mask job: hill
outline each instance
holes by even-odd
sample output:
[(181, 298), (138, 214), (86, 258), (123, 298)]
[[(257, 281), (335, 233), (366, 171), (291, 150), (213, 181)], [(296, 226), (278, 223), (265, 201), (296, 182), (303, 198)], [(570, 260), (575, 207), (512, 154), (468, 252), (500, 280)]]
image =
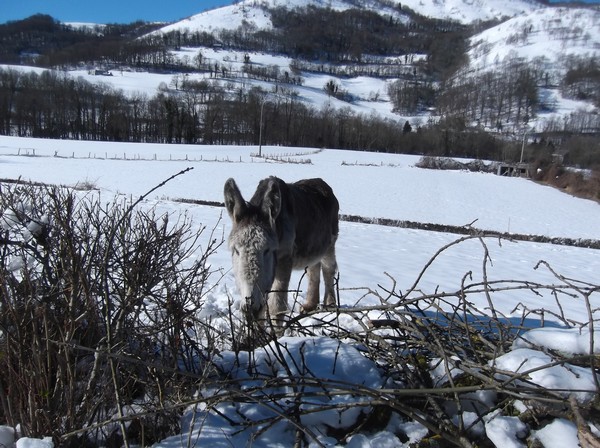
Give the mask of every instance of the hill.
[(538, 133), (542, 131), (549, 134), (565, 132), (589, 134), (598, 132), (600, 123), (597, 112), (600, 104), (600, 79), (598, 67), (600, 36), (593, 32), (600, 23), (600, 10), (592, 8), (575, 8), (554, 7), (537, 10), (529, 14), (513, 18), (479, 33), (469, 39), (468, 62), (448, 79), (442, 100), (438, 104), (445, 114), (462, 116), (465, 120), (476, 120), (479, 125), (501, 132), (525, 133)]
[(288, 9), (312, 7), (332, 9), (336, 11), (345, 11), (353, 9), (359, 9), (371, 11), (380, 15), (398, 20), (409, 20), (405, 11), (413, 11), (423, 16), (446, 21), (455, 21), (465, 25), (481, 22), (502, 20), (519, 15), (526, 14), (543, 7), (542, 3), (535, 0), (483, 1), (446, 0), (442, 1), (430, 0), (411, 0), (399, 2), (387, 0), (296, 0), (292, 1), (270, 0), (243, 0), (232, 5), (207, 11), (161, 28), (158, 32), (165, 33), (176, 31), (184, 32), (211, 31), (223, 29), (233, 30), (243, 26), (261, 29), (272, 27), (269, 11), (273, 9), (282, 8)]
[[(66, 138), (88, 137), (109, 140), (260, 144), (263, 136), (269, 143), (472, 157), (518, 161), (524, 134), (529, 134), (527, 160), (549, 164), (556, 152), (572, 164), (591, 169), (600, 159), (593, 142), (599, 130), (598, 35), (587, 31), (597, 27), (600, 10), (592, 7), (555, 7), (528, 1), (502, 2), (427, 1), (402, 3), (383, 1), (344, 1), (308, 2), (246, 1), (205, 12), (153, 30), (142, 24), (119, 27), (61, 26), (66, 35), (85, 40), (72, 45), (66, 38), (18, 55), (20, 62), (62, 69), (78, 83), (54, 75), (36, 78), (25, 66), (9, 68), (15, 71), (0, 77), (6, 97), (0, 112), (3, 133)], [(28, 92), (43, 92), (36, 97), (45, 116), (30, 116)], [(46, 88), (65, 82), (61, 87), (73, 101), (56, 102)], [(584, 157), (570, 137), (575, 133), (592, 140)], [(92, 111), (97, 96), (106, 96), (103, 109)], [(261, 112), (270, 129), (261, 136)], [(302, 131), (308, 124), (315, 132)]]
[[(221, 33), (225, 30), (241, 30), (250, 35), (277, 28), (272, 19), (274, 11), (284, 7), (288, 11), (295, 8), (326, 7), (336, 11), (359, 9), (372, 12), (405, 25), (423, 23), (414, 14), (443, 21), (446, 24), (436, 23), (427, 31), (434, 41), (419, 47), (405, 40), (397, 47), (386, 50), (388, 56), (400, 59), (408, 54), (411, 58), (422, 56), (428, 65), (410, 64), (395, 75), (406, 83), (406, 74), (413, 70), (426, 86), (428, 73), (435, 72), (434, 81), (443, 81), (443, 76), (456, 70), (456, 76), (462, 82), (479, 78), (482, 72), (497, 72), (500, 77), (515, 60), (535, 70), (536, 97), (539, 105), (529, 116), (537, 119), (528, 124), (538, 130), (551, 128), (555, 130), (554, 121), (579, 111), (594, 113), (600, 102), (597, 97), (598, 85), (593, 81), (592, 93), (583, 98), (576, 93), (581, 83), (565, 86), (564, 77), (583, 58), (594, 61), (598, 58), (599, 37), (594, 31), (600, 22), (600, 9), (592, 7), (548, 6), (536, 1), (487, 2), (443, 1), (413, 1), (398, 3), (386, 1), (333, 1), (261, 2), (245, 1), (228, 7), (208, 11), (162, 28), (154, 33), (163, 34), (171, 33), (190, 34), (200, 32)], [(462, 61), (459, 40), (448, 39), (452, 21), (471, 26), (463, 31), (464, 38), (470, 34), (465, 46), (466, 56)], [(405, 104), (394, 104), (392, 108), (403, 112), (404, 116), (422, 112), (427, 100), (419, 98), (412, 101), (414, 105), (406, 110)], [(363, 65), (374, 52), (362, 47), (359, 60), (343, 55), (337, 59), (328, 56), (327, 61), (341, 63), (346, 57), (349, 63)], [(318, 57), (319, 52), (295, 54), (288, 52), (289, 56), (308, 59)], [(446, 36), (435, 34), (435, 27), (445, 27)], [(438, 49), (440, 40), (453, 43)], [(588, 130), (599, 129), (599, 123), (595, 122)], [(487, 121), (483, 116), (474, 117), (480, 123)], [(514, 122), (514, 118), (509, 116), (504, 120), (508, 123)], [(301, 40), (305, 44), (311, 40), (305, 35)], [(478, 33), (476, 26), (484, 26)], [(336, 75), (336, 67), (329, 69)], [(486, 21), (492, 26), (480, 25)]]

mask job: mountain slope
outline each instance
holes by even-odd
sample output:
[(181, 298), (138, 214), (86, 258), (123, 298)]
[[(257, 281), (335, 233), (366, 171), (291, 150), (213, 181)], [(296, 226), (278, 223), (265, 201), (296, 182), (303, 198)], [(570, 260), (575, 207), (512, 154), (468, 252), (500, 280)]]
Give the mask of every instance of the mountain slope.
[[(489, 72), (506, 73), (511, 67), (522, 65), (532, 73), (540, 90), (538, 96), (540, 106), (537, 118), (541, 128), (547, 128), (548, 123), (560, 122), (568, 115), (582, 113), (595, 117), (598, 94), (591, 78), (584, 78), (586, 86), (574, 85), (567, 94), (564, 85), (567, 73), (582, 64), (591, 64), (600, 57), (600, 35), (597, 31), (600, 27), (600, 8), (578, 8), (550, 7), (540, 9), (525, 15), (518, 16), (480, 33), (470, 39), (469, 62), (454, 78), (459, 80)], [(586, 90), (590, 94), (586, 97), (581, 93)]]
[(538, 9), (543, 8), (543, 5), (534, 0), (441, 0), (402, 0), (402, 5), (408, 7), (418, 13), (432, 18), (453, 20), (464, 24), (468, 24), (480, 21), (499, 20), (506, 18), (529, 13)]
[(265, 29), (271, 27), (270, 16), (266, 9), (282, 7), (290, 9), (297, 7), (310, 6), (329, 8), (340, 11), (355, 8), (362, 8), (373, 11), (381, 15), (393, 17), (400, 20), (406, 20), (406, 16), (401, 9), (407, 7), (421, 15), (437, 19), (453, 20), (465, 24), (481, 21), (498, 20), (532, 12), (544, 6), (535, 0), (509, 0), (505, 1), (497, 0), (490, 1), (478, 0), (412, 0), (397, 2), (386, 0), (258, 0), (244, 0), (236, 4), (203, 12), (178, 22), (166, 26), (157, 31), (164, 33), (174, 31), (186, 32), (204, 31), (209, 32), (219, 29), (235, 29), (243, 25), (253, 28)]
[(254, 0), (244, 0), (235, 4), (203, 12), (178, 22), (166, 26), (157, 31), (165, 33), (173, 31), (189, 32), (204, 31), (209, 32), (220, 29), (233, 30), (243, 25), (252, 28), (264, 29), (273, 27), (267, 9), (272, 8), (283, 8), (292, 9), (297, 7), (312, 6), (326, 8), (331, 8), (337, 11), (342, 11), (354, 8), (363, 8), (374, 11), (380, 14), (404, 20), (405, 15), (401, 11), (394, 3), (386, 0), (264, 0), (260, 1)]
[(190, 32), (203, 31), (210, 32), (222, 29), (236, 29), (245, 23), (258, 28), (271, 28), (271, 22), (268, 13), (261, 8), (253, 6), (248, 7), (244, 5), (250, 2), (240, 2), (239, 4), (227, 6), (203, 12), (172, 24), (167, 25), (153, 33), (168, 33), (173, 31)]
[[(71, 75), (102, 86), (107, 84), (131, 97), (139, 94), (166, 97), (174, 102), (183, 101), (188, 94), (200, 97), (197, 109), (203, 111), (210, 86), (219, 91), (226, 100), (250, 105), (254, 94), (280, 104), (301, 104), (326, 115), (331, 111), (340, 111), (344, 116), (378, 117), (418, 127), (425, 122), (434, 124), (443, 116), (462, 117), (466, 125), (497, 132), (520, 131), (524, 123), (537, 131), (598, 132), (599, 86), (586, 72), (577, 74), (567, 88), (565, 80), (574, 56), (594, 62), (600, 51), (600, 36), (594, 32), (600, 23), (600, 9), (545, 6), (532, 1), (516, 0), (507, 2), (470, 0), (419, 0), (419, 16), (409, 12), (410, 2), (394, 3), (389, 0), (291, 0), (248, 0), (209, 11), (162, 28), (154, 33), (176, 32), (138, 40), (147, 53), (142, 53), (134, 45), (132, 52), (88, 57), (85, 68), (72, 57), (69, 64), (47, 64), (52, 67), (71, 66)], [(471, 20), (487, 15), (519, 14), (468, 39), (481, 24), (472, 27), (428, 18), (442, 15)], [(274, 11), (272, 23), (268, 7), (283, 6), (289, 7), (310, 5), (331, 8), (327, 10), (307, 8), (301, 12)], [(387, 12), (400, 20), (376, 16), (374, 10)], [(96, 76), (112, 70), (120, 76)], [(578, 122), (567, 122), (573, 116)], [(333, 143), (341, 147), (340, 139)], [(31, 70), (21, 67), (18, 72)], [(200, 133), (201, 125), (193, 131)]]
[(600, 10), (591, 8), (577, 8), (551, 7), (536, 10), (528, 14), (518, 16), (482, 32), (471, 39), (469, 55), (471, 69), (488, 69), (501, 62), (508, 57), (514, 57), (532, 60), (540, 58), (546, 61), (545, 66), (549, 69), (557, 69), (565, 66), (564, 61), (572, 56), (579, 56), (593, 57), (600, 55), (600, 35), (597, 31), (600, 27)]

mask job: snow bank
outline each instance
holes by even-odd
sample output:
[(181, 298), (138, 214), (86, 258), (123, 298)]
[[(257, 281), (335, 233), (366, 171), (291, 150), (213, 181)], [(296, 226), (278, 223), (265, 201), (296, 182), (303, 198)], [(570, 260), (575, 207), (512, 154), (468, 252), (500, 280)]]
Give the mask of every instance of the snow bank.
[(541, 429), (533, 433), (533, 438), (539, 440), (545, 448), (553, 448), (576, 447), (580, 446), (577, 434), (577, 428), (575, 424), (565, 419), (556, 419)]
[(556, 328), (537, 328), (529, 331), (520, 338), (515, 340), (513, 344), (513, 348), (527, 348), (544, 347), (559, 352), (564, 355), (600, 353), (600, 331), (594, 331), (592, 338), (589, 329), (564, 328), (560, 329)]
[[(182, 433), (200, 446), (245, 446), (248, 440), (254, 440), (253, 446), (294, 446), (295, 427), (287, 417), (300, 413), (299, 424), (321, 443), (336, 442), (326, 435), (330, 429), (348, 428), (355, 424), (362, 413), (370, 409), (365, 402), (364, 390), (382, 388), (383, 380), (375, 363), (364, 356), (353, 346), (325, 337), (306, 338), (296, 337), (284, 337), (252, 352), (223, 352), (215, 362), (216, 366), (231, 378), (230, 385), (237, 380), (239, 390), (235, 400), (221, 402), (211, 409), (195, 407), (187, 411), (183, 419)], [(180, 436), (167, 439), (155, 447), (160, 448), (176, 447), (181, 440)], [(210, 399), (220, 394), (231, 394), (231, 388), (227, 390), (206, 390), (201, 393)], [(393, 434), (383, 432), (375, 436), (380, 441), (399, 441)], [(360, 436), (351, 446), (369, 446), (360, 443)]]
[(16, 448), (54, 448), (54, 444), (51, 438), (49, 437), (42, 439), (37, 439), (25, 437), (19, 439), (16, 443)]
[[(565, 363), (555, 364), (556, 359), (540, 351), (523, 348), (518, 348), (498, 358), (494, 362), (495, 367), (502, 370), (521, 374), (522, 378), (515, 383), (525, 386), (537, 385), (549, 389), (558, 389), (563, 396), (573, 395), (579, 402), (585, 403), (593, 399), (596, 393), (596, 386), (591, 369)], [(520, 375), (515, 375), (516, 379)]]
[[(227, 352), (222, 354), (222, 360), (216, 364), (226, 373), (242, 381), (242, 389), (253, 389), (268, 378), (281, 378), (290, 385), (260, 392), (290, 397), (298, 393), (296, 382), (301, 379), (308, 380), (310, 386), (302, 385), (301, 395), (314, 395), (299, 407), (302, 412), (308, 412), (300, 418), (305, 425), (322, 425), (332, 428), (346, 428), (354, 424), (362, 410), (354, 405), (358, 399), (352, 395), (352, 391), (360, 388), (379, 389), (382, 385), (382, 379), (375, 364), (366, 358), (354, 347), (326, 337), (309, 338), (299, 337), (285, 337), (253, 352)], [(344, 408), (345, 405), (351, 405), (349, 409), (342, 410), (334, 409), (316, 412), (311, 411), (328, 406)], [(322, 394), (326, 387), (329, 392), (338, 388), (349, 393)]]
[(485, 424), (486, 434), (496, 447), (509, 448), (524, 448), (526, 445), (519, 440), (526, 436), (527, 432), (526, 425), (520, 421), (518, 417), (512, 417), (502, 416), (498, 411), (485, 418)]

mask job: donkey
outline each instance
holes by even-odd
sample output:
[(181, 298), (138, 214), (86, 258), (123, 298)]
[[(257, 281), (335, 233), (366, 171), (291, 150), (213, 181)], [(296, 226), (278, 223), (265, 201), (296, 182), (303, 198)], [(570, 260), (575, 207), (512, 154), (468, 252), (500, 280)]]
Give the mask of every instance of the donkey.
[(308, 277), (308, 289), (302, 309), (306, 312), (314, 310), (319, 304), (320, 271), (323, 270), (325, 289), (323, 303), (326, 307), (335, 306), (334, 279), (337, 268), (335, 248), (339, 227), (338, 219), (339, 203), (330, 186), (321, 179), (308, 179), (289, 184), (276, 177), (272, 176), (260, 181), (256, 191), (248, 203), (244, 200), (234, 179), (227, 179), (224, 188), (225, 206), (232, 221), (232, 227), (228, 242), (232, 255), (233, 267), (237, 285), (242, 297), (241, 308), (249, 320), (269, 321), (276, 330), (281, 330), (288, 309), (287, 294), (292, 269), (305, 269)]

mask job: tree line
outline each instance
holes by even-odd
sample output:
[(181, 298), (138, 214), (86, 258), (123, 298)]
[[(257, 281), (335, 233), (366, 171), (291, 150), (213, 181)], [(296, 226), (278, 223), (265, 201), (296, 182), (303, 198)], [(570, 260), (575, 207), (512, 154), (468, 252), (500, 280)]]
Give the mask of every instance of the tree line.
[[(503, 143), (488, 134), (477, 130), (472, 132), (464, 123), (448, 125), (420, 123), (409, 124), (355, 113), (350, 108), (334, 109), (326, 104), (320, 108), (309, 107), (300, 101), (293, 89), (280, 88), (276, 99), (269, 98), (269, 93), (259, 88), (232, 91), (223, 86), (215, 79), (197, 81), (183, 78), (176, 89), (163, 85), (154, 96), (140, 94), (128, 95), (105, 84), (93, 84), (81, 78), (76, 79), (60, 72), (46, 70), (40, 74), (0, 68), (0, 133), (6, 135), (110, 141), (258, 145), (259, 141), (261, 110), (263, 115), (262, 144), (274, 145), (320, 147), (420, 154), (471, 156), (482, 152), (481, 148), (487, 148), (485, 155), (494, 158), (501, 156)], [(446, 133), (440, 136), (441, 125)]]
[(145, 55), (165, 52), (164, 44), (138, 38), (161, 26), (140, 21), (127, 24), (116, 24), (98, 25), (91, 27), (75, 27), (62, 23), (48, 15), (37, 14), (24, 20), (8, 22), (0, 25), (0, 62), (7, 64), (29, 64), (44, 67), (68, 67), (86, 63), (104, 62), (141, 63), (145, 62)]
[(516, 58), (507, 61), (496, 70), (483, 72), (478, 75), (465, 76), (460, 74), (454, 77), (445, 85), (444, 89), (437, 102), (437, 106), (443, 114), (461, 116), (470, 121), (478, 121), (484, 126), (502, 130), (503, 124), (508, 123), (526, 123), (537, 114), (539, 101), (538, 74), (530, 64), (520, 59)]
[(584, 100), (591, 101), (596, 107), (600, 107), (600, 61), (595, 57), (583, 57), (569, 56), (565, 62), (566, 66), (569, 67), (562, 83), (563, 90), (567, 96), (580, 100)]
[[(454, 157), (469, 157), (508, 161), (519, 161), (522, 143), (521, 138), (507, 138), (502, 133), (492, 134), (478, 126), (472, 127), (466, 116), (450, 115), (438, 120), (413, 119), (412, 123), (380, 118), (375, 115), (358, 114), (349, 108), (335, 109), (326, 104), (319, 108), (311, 107), (301, 102), (292, 87), (279, 86), (277, 97), (259, 88), (231, 90), (218, 79), (191, 80), (184, 76), (180, 78), (175, 89), (163, 84), (155, 95), (138, 94), (128, 95), (105, 84), (93, 84), (81, 78), (74, 78), (62, 72), (46, 71), (39, 73), (0, 68), (0, 134), (48, 138), (135, 142), (256, 145), (260, 143), (267, 145), (318, 147)], [(558, 143), (570, 150), (568, 162), (584, 167), (593, 167), (600, 164), (600, 151), (593, 152), (598, 137), (590, 134), (584, 151), (575, 144), (569, 145), (563, 129), (558, 137), (555, 130), (541, 133), (528, 143), (525, 154), (528, 160), (544, 160), (549, 163)]]

